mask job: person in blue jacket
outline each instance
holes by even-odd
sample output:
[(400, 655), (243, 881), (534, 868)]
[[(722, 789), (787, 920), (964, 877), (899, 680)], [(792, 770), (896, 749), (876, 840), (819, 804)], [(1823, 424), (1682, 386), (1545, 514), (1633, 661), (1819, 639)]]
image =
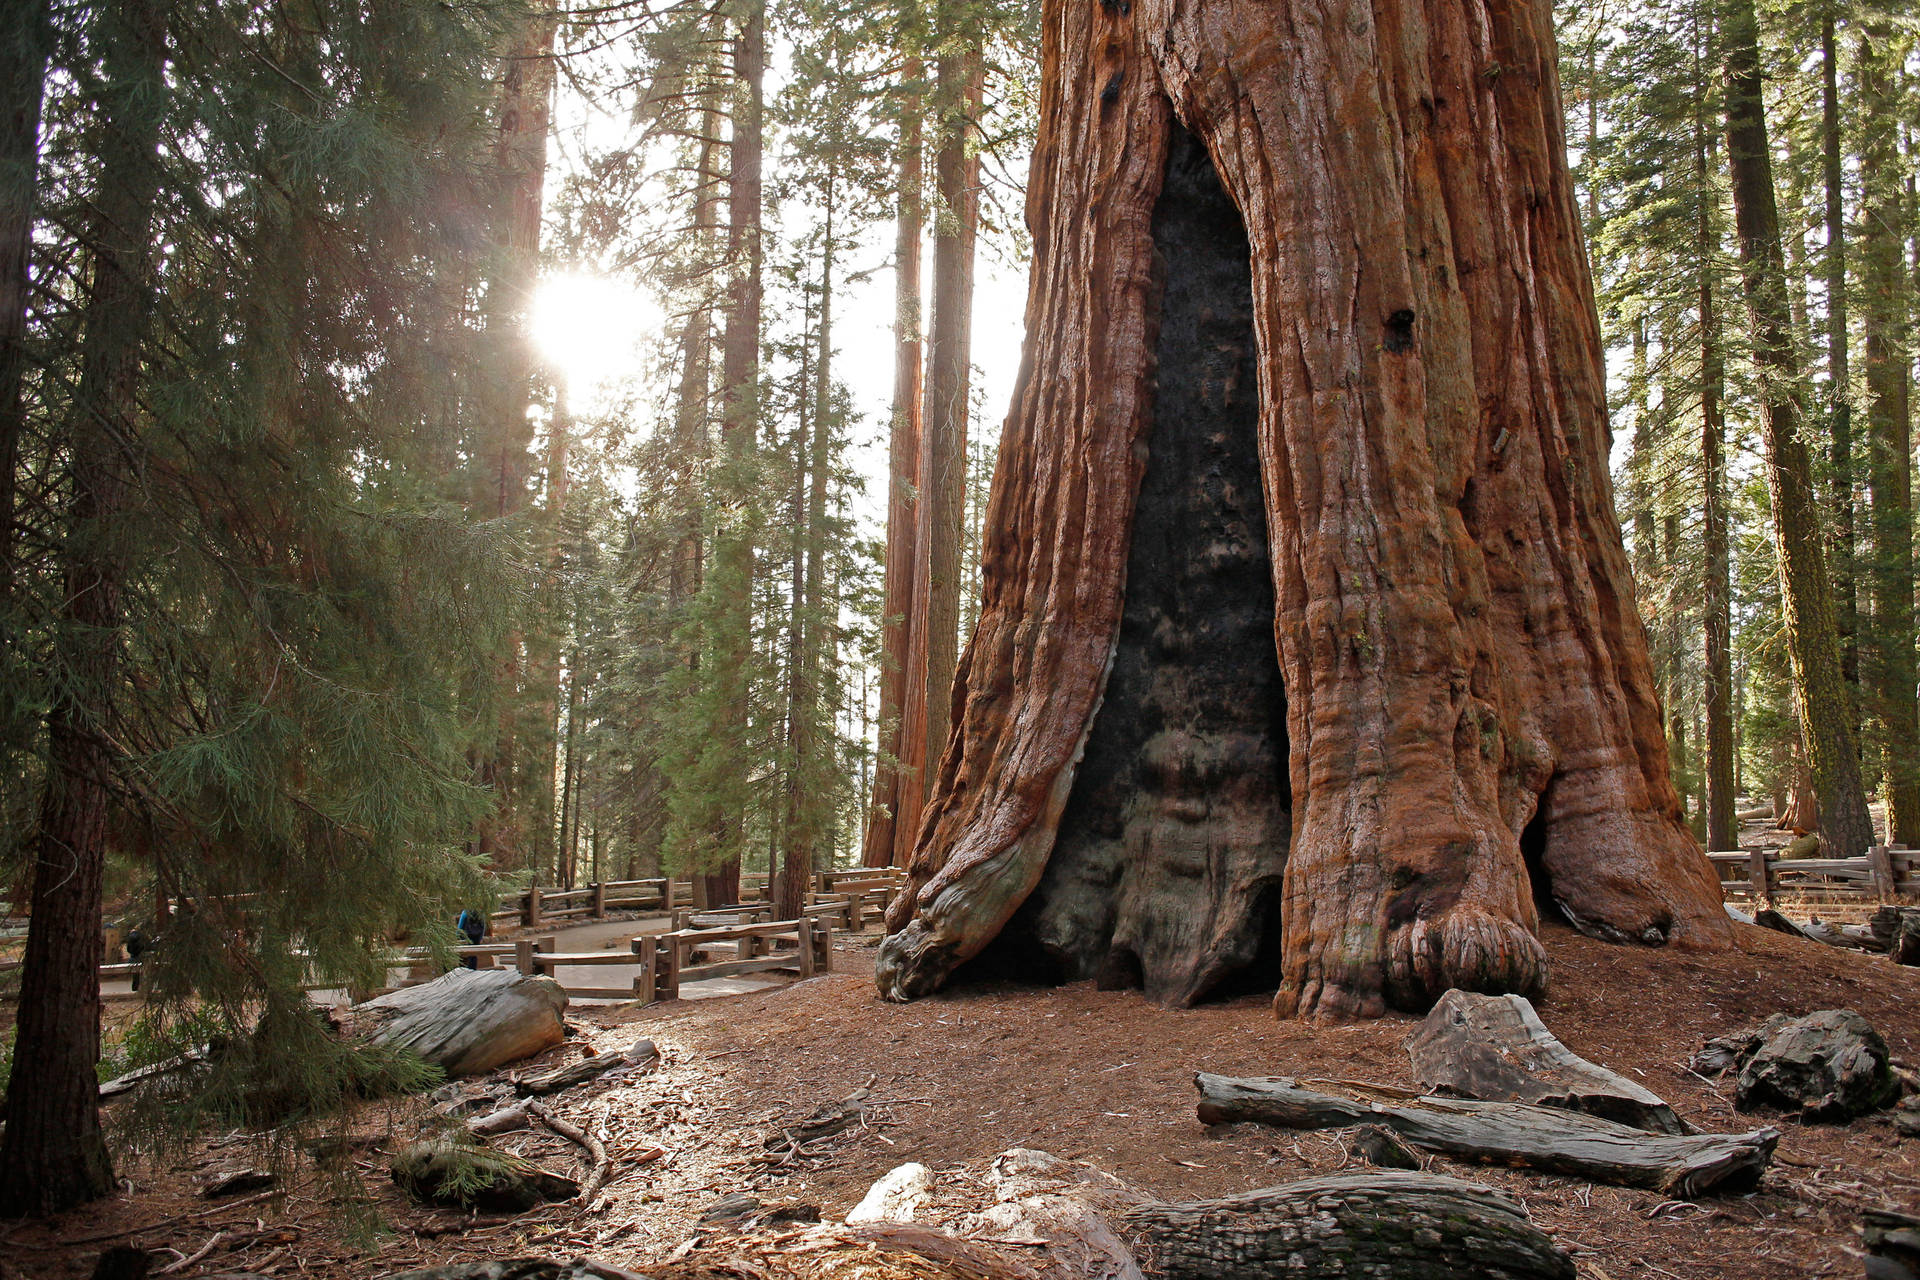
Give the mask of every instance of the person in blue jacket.
[[(456, 920), (456, 927), (465, 937), (469, 945), (479, 945), (487, 935), (487, 920), (485, 916), (469, 908), (462, 910)], [(462, 968), (477, 969), (477, 957), (466, 956), (461, 959)]]

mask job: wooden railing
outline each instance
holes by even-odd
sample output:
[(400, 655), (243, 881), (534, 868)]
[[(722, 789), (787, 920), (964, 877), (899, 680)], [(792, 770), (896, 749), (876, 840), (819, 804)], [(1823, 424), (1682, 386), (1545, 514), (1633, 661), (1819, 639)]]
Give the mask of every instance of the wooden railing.
[(1707, 856), (1719, 870), (1725, 891), (1767, 901), (1782, 893), (1807, 893), (1855, 898), (1863, 901), (1892, 902), (1907, 894), (1920, 893), (1920, 878), (1915, 875), (1920, 862), (1920, 851), (1875, 846), (1862, 857), (1838, 859), (1804, 858), (1780, 858), (1771, 850), (1711, 852)]

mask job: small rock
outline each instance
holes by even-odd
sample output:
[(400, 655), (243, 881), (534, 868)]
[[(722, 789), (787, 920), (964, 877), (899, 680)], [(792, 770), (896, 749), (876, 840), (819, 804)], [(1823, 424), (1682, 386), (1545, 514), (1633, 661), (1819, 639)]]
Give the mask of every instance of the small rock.
[(1760, 1027), (1754, 1048), (1741, 1062), (1736, 1083), (1736, 1107), (1743, 1112), (1765, 1105), (1799, 1113), (1803, 1119), (1838, 1122), (1879, 1109), (1898, 1097), (1898, 1085), (1892, 1073), (1886, 1043), (1864, 1018), (1849, 1010), (1824, 1010), (1797, 1019), (1778, 1014)]
[(874, 1183), (858, 1205), (846, 1215), (845, 1222), (849, 1225), (913, 1222), (916, 1211), (931, 1196), (933, 1185), (932, 1172), (921, 1163), (907, 1163), (895, 1168)]
[(1363, 1158), (1376, 1167), (1418, 1171), (1422, 1166), (1418, 1156), (1392, 1132), (1380, 1126), (1367, 1125), (1354, 1129), (1348, 1150), (1350, 1154)]

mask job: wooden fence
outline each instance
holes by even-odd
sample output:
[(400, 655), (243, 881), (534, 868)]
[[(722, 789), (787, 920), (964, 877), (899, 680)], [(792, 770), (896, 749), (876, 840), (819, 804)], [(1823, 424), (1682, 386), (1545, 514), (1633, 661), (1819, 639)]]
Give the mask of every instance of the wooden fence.
[(1920, 893), (1920, 878), (1916, 878), (1916, 868), (1920, 863), (1920, 851), (1875, 846), (1862, 857), (1838, 859), (1777, 857), (1777, 851), (1759, 850), (1709, 853), (1728, 894), (1769, 901), (1781, 893), (1803, 893), (1864, 902), (1893, 902), (1908, 894)]
[[(856, 934), (878, 920), (905, 880), (896, 868), (854, 868), (818, 872), (799, 921), (774, 921), (764, 899), (765, 873), (742, 877), (742, 903), (695, 913), (692, 883), (661, 878), (597, 883), (572, 890), (531, 889), (500, 896), (492, 919), (532, 927), (568, 920), (599, 919), (618, 909), (667, 915), (670, 929), (633, 938), (635, 949), (643, 938), (692, 938), (696, 947), (727, 942), (739, 953), (725, 962), (695, 963), (687, 947), (676, 947), (671, 958), (662, 955), (627, 987), (568, 987), (569, 995), (601, 999), (653, 999), (656, 989), (676, 993), (679, 981), (780, 968), (799, 969), (804, 977), (829, 966), (831, 936), (835, 927)], [(452, 953), (483, 968), (495, 968), (509, 957), (524, 972), (546, 972), (558, 967), (635, 964), (636, 949), (557, 954), (554, 939), (523, 939), (458, 946)], [(397, 987), (430, 980), (428, 948), (414, 947), (396, 954), (391, 967), (408, 971)], [(115, 961), (97, 967), (101, 982), (139, 975), (142, 965)], [(105, 1000), (138, 1000), (141, 992), (102, 992)], [(0, 973), (20, 968), (20, 959), (0, 959)], [(309, 990), (333, 990), (338, 984), (314, 982)]]

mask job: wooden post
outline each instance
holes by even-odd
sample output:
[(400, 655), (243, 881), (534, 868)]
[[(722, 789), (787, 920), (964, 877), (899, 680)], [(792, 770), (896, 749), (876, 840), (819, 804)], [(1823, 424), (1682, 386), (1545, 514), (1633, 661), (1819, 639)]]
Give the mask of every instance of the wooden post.
[(530, 975), (536, 972), (533, 964), (534, 940), (527, 938), (520, 938), (515, 940), (515, 952), (516, 966), (520, 973)]
[(1770, 904), (1772, 888), (1766, 850), (1757, 848), (1749, 852), (1749, 876), (1751, 892), (1756, 904)]
[(815, 951), (815, 973), (828, 973), (832, 971), (832, 927), (827, 921), (815, 922), (811, 937), (811, 941)]
[(650, 934), (638, 936), (632, 939), (630, 945), (640, 964), (640, 972), (634, 980), (635, 999), (643, 1003), (652, 1004), (658, 997), (659, 951), (659, 936)]
[(606, 888), (604, 883), (596, 881), (590, 887), (592, 891), (592, 913), (595, 919), (605, 918), (606, 913)]
[(814, 931), (814, 922), (810, 918), (803, 916), (797, 921), (799, 961), (799, 977), (803, 980), (813, 977), (815, 972)]
[(1890, 848), (1883, 846), (1870, 846), (1866, 853), (1873, 891), (1880, 902), (1893, 902), (1897, 900), (1897, 884)]
[(541, 906), (542, 902), (542, 891), (536, 882), (528, 890), (525, 896), (522, 917), (523, 926), (536, 927), (540, 924), (542, 916)]
[(662, 1000), (678, 999), (679, 995), (680, 967), (680, 942), (676, 935), (670, 934), (658, 939), (657, 981), (659, 995)]

